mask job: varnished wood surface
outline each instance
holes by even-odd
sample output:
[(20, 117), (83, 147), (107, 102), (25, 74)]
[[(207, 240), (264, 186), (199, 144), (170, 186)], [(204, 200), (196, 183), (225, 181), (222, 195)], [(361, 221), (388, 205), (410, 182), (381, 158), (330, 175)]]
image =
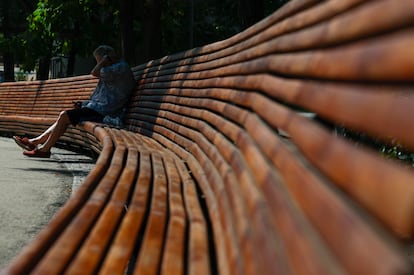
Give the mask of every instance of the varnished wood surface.
[[(345, 0), (314, 1), (310, 0), (294, 0), (261, 22), (228, 39), (142, 64), (133, 69), (138, 85), (129, 103), (124, 130), (91, 123), (71, 129), (61, 140), (90, 148), (100, 153), (97, 163), (78, 193), (73, 196), (52, 221), (2, 273), (9, 274), (33, 273), (122, 274), (127, 270), (137, 274), (412, 274), (414, 265), (407, 256), (407, 245), (414, 237), (414, 176), (412, 168), (398, 161), (386, 158), (378, 152), (345, 139), (316, 121), (298, 114), (298, 110), (310, 112), (333, 124), (347, 127), (388, 143), (396, 141), (409, 151), (414, 149), (413, 111), (414, 65), (414, 2)], [(34, 135), (41, 132), (62, 109), (70, 108), (73, 100), (86, 100), (96, 84), (96, 79), (83, 76), (50, 81), (0, 84), (0, 131)], [(289, 138), (279, 135), (283, 131)]]

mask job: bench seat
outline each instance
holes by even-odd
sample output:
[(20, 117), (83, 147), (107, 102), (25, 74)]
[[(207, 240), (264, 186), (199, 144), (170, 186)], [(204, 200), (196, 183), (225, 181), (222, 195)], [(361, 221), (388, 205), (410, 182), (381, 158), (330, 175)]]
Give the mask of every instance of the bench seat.
[[(25, 260), (24, 266), (20, 261), (19, 267), (10, 269), (11, 273), (25, 273), (29, 271), (39, 274), (58, 274), (64, 271), (70, 274), (91, 274), (97, 271), (98, 265), (102, 274), (122, 274), (129, 264), (136, 267), (138, 273), (141, 269), (157, 272), (162, 257), (164, 259), (163, 268), (183, 273), (185, 256), (189, 257), (189, 264), (187, 268), (196, 272), (209, 270), (208, 230), (198, 202), (195, 185), (183, 163), (175, 156), (167, 152), (158, 145), (147, 138), (122, 130), (95, 127), (91, 122), (83, 126), (95, 132), (104, 146), (95, 166), (75, 195), (68, 200), (64, 209), (58, 212), (51, 223), (21, 254), (21, 258)], [(26, 268), (33, 265), (33, 253), (42, 258), (33, 270)], [(185, 253), (184, 240), (195, 249), (193, 253)], [(168, 228), (168, 241), (164, 244), (164, 231)], [(138, 244), (142, 244), (141, 251), (135, 250)], [(135, 255), (136, 264), (129, 261)], [(188, 229), (190, 236), (185, 236)], [(45, 255), (38, 255), (41, 250)], [(170, 209), (169, 215), (166, 208)]]

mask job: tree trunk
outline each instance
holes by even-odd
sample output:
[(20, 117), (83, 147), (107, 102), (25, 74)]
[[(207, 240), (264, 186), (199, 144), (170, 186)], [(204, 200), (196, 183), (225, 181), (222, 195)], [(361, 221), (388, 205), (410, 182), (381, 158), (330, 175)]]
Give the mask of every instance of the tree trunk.
[(244, 29), (254, 24), (260, 20), (264, 17), (264, 1), (262, 0), (239, 0), (239, 19), (241, 27)]
[[(10, 48), (10, 46), (5, 46), (7, 47), (4, 47), (3, 57), (4, 69), (4, 80), (7, 82), (15, 81), (14, 72), (14, 58), (13, 53)], [(10, 28), (11, 30), (10, 13), (10, 6), (7, 0), (3, 4), (4, 11), (3, 12), (3, 17), (2, 30), (4, 37), (5, 40), (7, 41), (11, 39), (11, 35)]]
[(76, 47), (73, 42), (69, 54), (67, 69), (67, 75), (65, 76), (73, 76), (74, 74), (74, 70), (76, 57), (77, 51)]
[(49, 77), (50, 58), (51, 57), (40, 57), (39, 60), (39, 67), (37, 73), (37, 80), (47, 80)]
[(7, 52), (3, 54), (4, 70), (4, 80), (7, 82), (11, 82), (15, 81), (14, 70), (14, 58), (12, 53), (11, 52)]
[(78, 52), (78, 47), (79, 43), (77, 43), (77, 37), (81, 36), (80, 29), (80, 25), (77, 19), (74, 24), (74, 28), (72, 33), (69, 32), (69, 36), (67, 37), (71, 40), (70, 47), (66, 76), (73, 76), (74, 74), (75, 64), (76, 60), (76, 56)]
[(188, 6), (189, 13), (188, 11), (189, 17), (189, 48), (193, 48), (194, 46), (194, 0), (188, 0), (189, 3), (188, 4), (189, 8)]
[(133, 13), (134, 9), (132, 0), (120, 0), (120, 22), (121, 44), (121, 53), (123, 58), (131, 65), (136, 65), (135, 54), (134, 34), (133, 31)]
[(161, 49), (161, 0), (147, 0), (144, 2), (143, 15), (143, 60), (146, 61), (157, 58), (161, 57), (162, 52)]

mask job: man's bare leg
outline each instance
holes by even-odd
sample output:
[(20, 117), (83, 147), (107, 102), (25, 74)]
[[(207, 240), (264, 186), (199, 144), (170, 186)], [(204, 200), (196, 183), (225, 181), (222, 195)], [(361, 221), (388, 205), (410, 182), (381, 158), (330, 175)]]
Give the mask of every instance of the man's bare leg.
[(39, 145), (42, 140), (44, 143), (38, 146), (38, 150), (42, 152), (50, 152), (50, 150), (54, 145), (57, 141), (65, 132), (70, 123), (69, 117), (66, 112), (67, 111), (62, 111), (64, 112), (61, 112), (55, 124), (54, 124), (40, 136), (38, 137)]
[(28, 140), (32, 143), (36, 145), (42, 144), (46, 142), (49, 137), (51, 133), (55, 128), (57, 124), (57, 122), (56, 122), (50, 126), (47, 130), (37, 137)]

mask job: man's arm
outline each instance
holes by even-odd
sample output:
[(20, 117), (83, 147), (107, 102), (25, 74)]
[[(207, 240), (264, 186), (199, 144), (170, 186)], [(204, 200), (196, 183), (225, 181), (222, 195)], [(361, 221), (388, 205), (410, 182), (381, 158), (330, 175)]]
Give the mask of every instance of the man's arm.
[(106, 55), (97, 63), (97, 65), (92, 69), (91, 74), (96, 77), (100, 77), (100, 72), (101, 68), (106, 66), (110, 64), (111, 62), (110, 58)]

